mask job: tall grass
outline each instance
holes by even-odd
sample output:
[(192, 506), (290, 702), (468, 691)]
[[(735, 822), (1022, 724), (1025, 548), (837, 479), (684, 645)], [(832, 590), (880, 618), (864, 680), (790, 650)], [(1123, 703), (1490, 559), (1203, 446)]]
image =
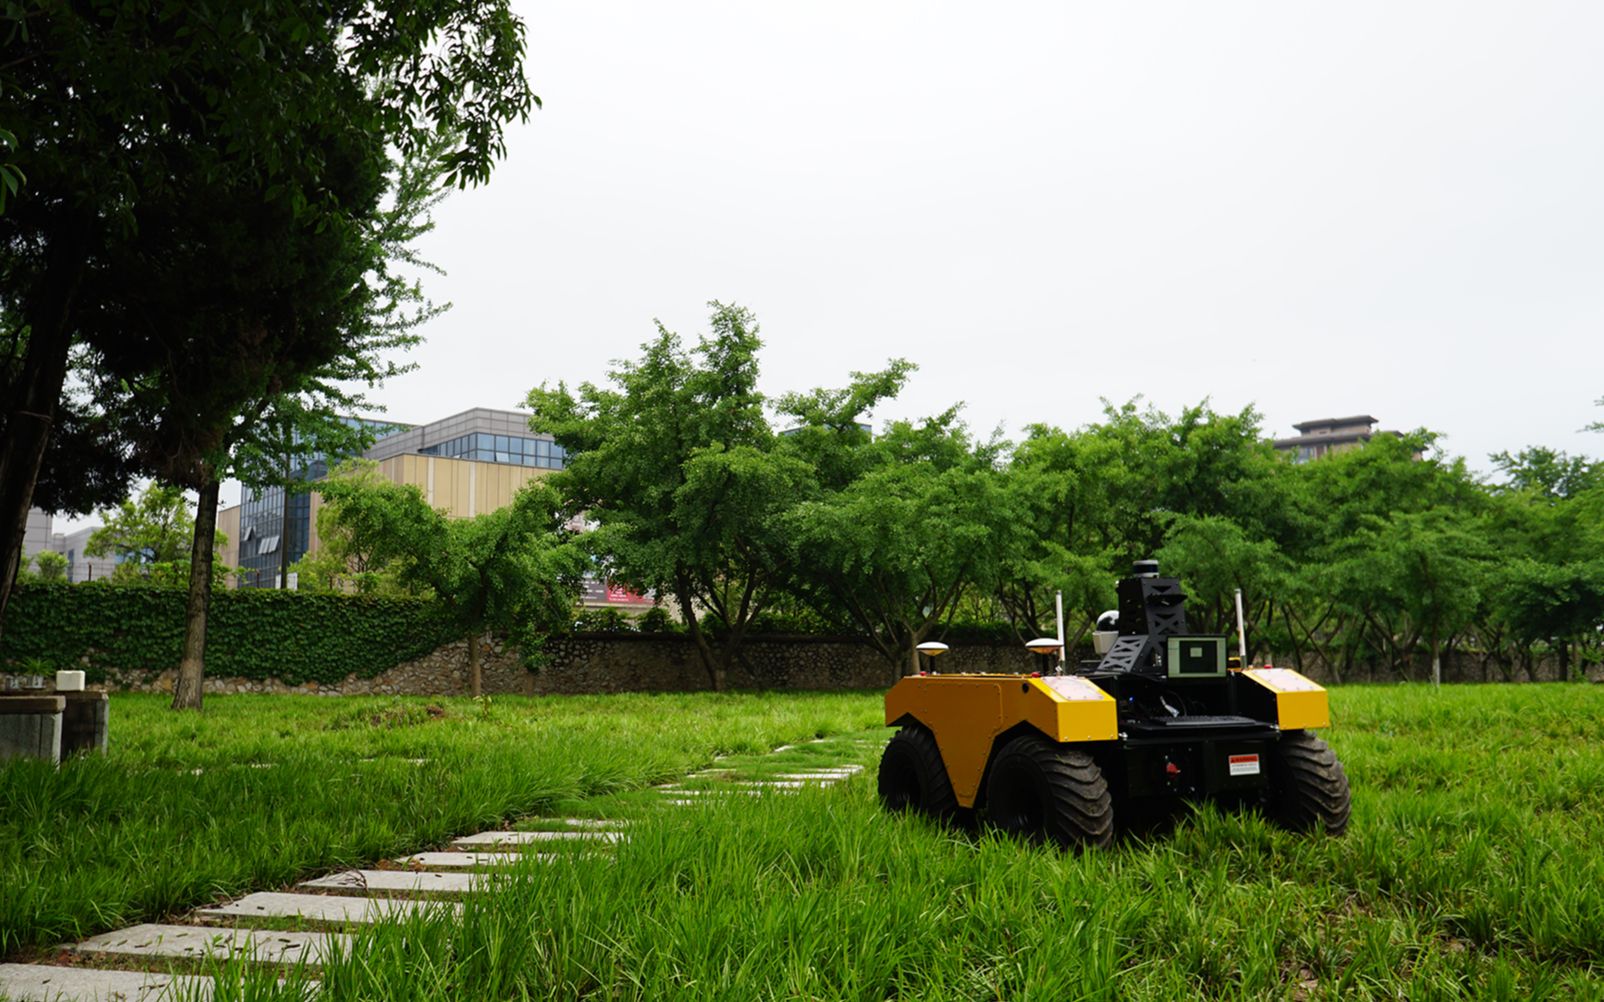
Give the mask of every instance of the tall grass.
[(169, 914), (248, 889), (279, 886), (311, 873), (408, 852), (554, 804), (665, 780), (732, 751), (764, 751), (782, 742), (880, 723), (877, 706), (859, 694), (507, 698), (494, 701), (250, 696), (209, 697), (204, 715), (171, 713), (160, 696), (115, 695), (111, 707), (111, 748), (107, 755), (74, 757), (57, 770), (35, 761), (0, 762), (0, 956), (27, 945), (42, 946)]
[[(372, 928), (318, 974), (324, 999), (461, 1000), (546, 998), (689, 999), (1604, 999), (1604, 686), (1358, 687), (1335, 691), (1333, 741), (1355, 789), (1352, 829), (1343, 839), (1296, 837), (1258, 819), (1208, 808), (1186, 812), (1170, 830), (1077, 856), (983, 831), (971, 834), (880, 811), (874, 796), (873, 747), (841, 741), (838, 746), (871, 768), (839, 786), (787, 795), (704, 797), (692, 806), (645, 811), (613, 854), (565, 853), (557, 863), (526, 863), (467, 904), (460, 921), (412, 919)], [(472, 704), (452, 704), (450, 719), (398, 726), (326, 727), (354, 702), (245, 705), (242, 717), (290, 721), (290, 736), (257, 739), (263, 759), (323, 773), (302, 784), (377, 783), (434, 801), (497, 801), (501, 773), (516, 771), (525, 799), (588, 797), (591, 804), (637, 802), (608, 792), (698, 766), (718, 750), (757, 753), (790, 735), (854, 729), (879, 719), (875, 695), (832, 697), (629, 697), (531, 702), (525, 710), (496, 705), (485, 722)], [(411, 834), (455, 824), (418, 806), (401, 816), (380, 797), (345, 796), (304, 807), (268, 778), (281, 770), (218, 769), (239, 785), (253, 825), (288, 814), (256, 865), (296, 849), (300, 832), (327, 825), (331, 844), (386, 849), (405, 819)], [(229, 787), (220, 785), (147, 801), (90, 784), (106, 800), (85, 811), (112, 829), (110, 810), (176, 812), (153, 831), (179, 830), (178, 814), (202, 825), (223, 809), (179, 804)], [(163, 776), (182, 776), (208, 755), (223, 757), (245, 733), (184, 739), (153, 733), (144, 757), (174, 756)], [(220, 998), (291, 997), (300, 981), (231, 968)], [(391, 760), (429, 755), (478, 778), (460, 790), (430, 771)], [(124, 840), (111, 855), (139, 873), (154, 862)], [(69, 803), (67, 769), (38, 793)], [(151, 728), (183, 727), (171, 718), (152, 710)]]
[(1604, 998), (1604, 689), (1559, 687), (1358, 688), (1336, 692), (1337, 727), (1331, 736), (1354, 782), (1352, 831), (1342, 839), (1300, 837), (1271, 827), (1257, 817), (1205, 808), (1187, 813), (1166, 833), (1078, 856), (988, 833), (965, 834), (915, 818), (886, 815), (875, 804), (872, 770), (842, 786), (785, 796), (715, 798), (644, 817), (612, 860), (587, 854), (519, 868), (489, 894), (469, 901), (462, 921), (409, 921), (370, 930), (321, 974), (324, 998), (408, 1000), (562, 998), (633, 999), (1437, 999)]

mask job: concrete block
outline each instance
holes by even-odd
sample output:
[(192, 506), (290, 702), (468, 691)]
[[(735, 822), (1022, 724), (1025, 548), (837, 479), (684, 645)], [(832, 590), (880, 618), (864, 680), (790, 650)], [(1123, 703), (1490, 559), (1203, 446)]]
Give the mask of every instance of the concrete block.
[(455, 872), (352, 870), (305, 882), (298, 886), (308, 890), (342, 891), (377, 896), (396, 894), (432, 894), (444, 896), (461, 896), (483, 888), (489, 881), (488, 874)]
[(514, 847), (556, 841), (585, 840), (615, 842), (620, 839), (621, 833), (612, 831), (587, 830), (583, 831), (490, 831), (455, 839), (451, 845), (465, 849), (493, 848), (503, 846)]
[(399, 865), (414, 869), (451, 871), (455, 870), (486, 869), (513, 864), (525, 858), (549, 858), (549, 854), (511, 852), (437, 852), (422, 852), (399, 858), (395, 862)]
[(85, 683), (85, 673), (81, 670), (61, 670), (56, 673), (55, 680), (55, 689), (58, 693), (73, 692), (83, 692)]
[(65, 757), (80, 751), (105, 751), (107, 747), (109, 723), (109, 696), (104, 692), (68, 692), (59, 697), (65, 700), (61, 731), (61, 755)]
[(325, 958), (331, 946), (337, 944), (348, 951), (351, 938), (337, 933), (287, 932), (153, 924), (144, 924), (90, 938), (69, 948), (72, 952), (89, 955), (187, 959), (245, 957), (264, 963), (318, 965)]
[(59, 764), (61, 753), (62, 719), (65, 699), (58, 696), (0, 696), (0, 759), (23, 757), (41, 758)]
[(0, 964), (0, 997), (19, 1002), (152, 1002), (171, 1000), (177, 992), (199, 993), (198, 997), (204, 999), (212, 997), (212, 979), (152, 973), (22, 964)]
[(372, 924), (386, 919), (404, 917), (421, 912), (439, 911), (451, 915), (461, 914), (461, 905), (453, 902), (343, 896), (328, 894), (301, 894), (259, 891), (227, 904), (200, 909), (194, 914), (202, 920), (232, 923), (245, 919), (300, 919), (310, 923), (333, 926)]

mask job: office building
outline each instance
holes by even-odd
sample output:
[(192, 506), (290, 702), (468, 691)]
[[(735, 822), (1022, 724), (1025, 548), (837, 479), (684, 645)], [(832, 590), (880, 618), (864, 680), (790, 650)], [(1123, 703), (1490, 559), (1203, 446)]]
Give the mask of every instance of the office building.
[(1378, 419), (1368, 414), (1339, 418), (1326, 418), (1307, 421), (1292, 425), (1299, 435), (1275, 440), (1272, 445), (1279, 451), (1292, 453), (1294, 462), (1306, 462), (1332, 453), (1358, 448), (1379, 432), (1374, 429)]

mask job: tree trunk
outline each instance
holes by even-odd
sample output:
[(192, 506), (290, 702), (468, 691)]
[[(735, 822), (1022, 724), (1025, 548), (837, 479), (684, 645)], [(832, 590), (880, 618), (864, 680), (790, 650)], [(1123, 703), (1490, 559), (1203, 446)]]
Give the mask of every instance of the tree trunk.
[(676, 588), (676, 599), (680, 604), (682, 616), (705, 669), (707, 671), (712, 689), (717, 692), (724, 692), (727, 687), (727, 676), (723, 665), (713, 653), (695, 613), (692, 594), (686, 581), (679, 581)]
[(216, 518), (220, 486), (217, 480), (209, 477), (200, 490), (192, 544), (189, 589), (186, 609), (184, 646), (171, 708), (201, 710), (202, 706), (204, 670), (204, 652), (216, 526)]
[(481, 636), (476, 630), (468, 636), (467, 643), (467, 649), (469, 665), (469, 672), (470, 694), (475, 698), (482, 696), (482, 665)]
[(25, 308), (23, 319), (29, 324), (28, 340), (16, 386), (18, 391), (9, 405), (0, 446), (0, 630), (20, 565), (33, 490), (43, 460), (66, 375), (71, 339), (70, 311), (84, 269), (76, 240), (64, 238), (54, 241), (50, 253), (52, 260), (39, 291)]
[(1440, 689), (1441, 683), (1441, 662), (1438, 632), (1434, 624), (1430, 633), (1432, 668), (1432, 678), (1434, 687)]

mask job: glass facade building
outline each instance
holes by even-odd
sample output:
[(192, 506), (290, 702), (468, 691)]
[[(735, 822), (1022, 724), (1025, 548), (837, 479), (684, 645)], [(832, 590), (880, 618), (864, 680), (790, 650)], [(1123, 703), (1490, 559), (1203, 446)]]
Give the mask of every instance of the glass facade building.
[(419, 454), (560, 470), (566, 465), (567, 453), (556, 443), (548, 439), (499, 434), (474, 433), (459, 436), (448, 441), (420, 448)]
[[(565, 468), (568, 454), (549, 437), (528, 433), (528, 414), (479, 408), (425, 425), (412, 426), (350, 418), (370, 428), (378, 438), (362, 456), (379, 462), (406, 454), (555, 470)], [(280, 568), (298, 560), (310, 550), (312, 501), (310, 488), (285, 492), (281, 486), (258, 489), (246, 488), (242, 493), (238, 550), (239, 582), (242, 587), (277, 587)], [(331, 464), (326, 457), (318, 457), (291, 475), (302, 482), (326, 478)]]

